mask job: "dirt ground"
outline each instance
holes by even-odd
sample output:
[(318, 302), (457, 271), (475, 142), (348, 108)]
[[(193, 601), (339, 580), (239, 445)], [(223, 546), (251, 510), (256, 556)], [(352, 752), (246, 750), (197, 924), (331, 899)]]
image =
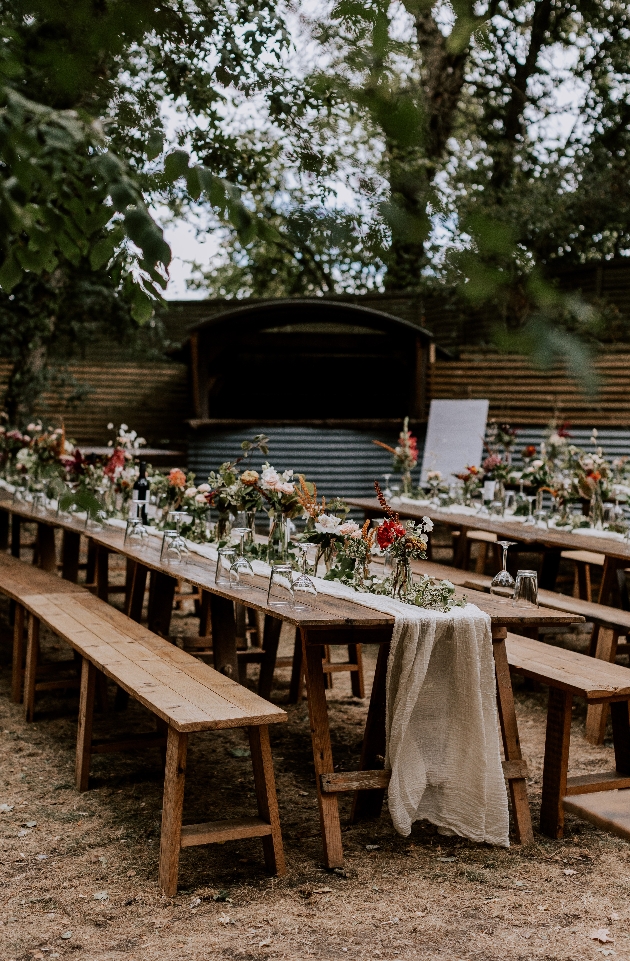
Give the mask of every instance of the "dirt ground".
[[(572, 961), (603, 958), (630, 959), (630, 849), (626, 843), (569, 816), (564, 840), (555, 842), (537, 834), (533, 849), (498, 849), (440, 836), (430, 825), (416, 824), (409, 839), (396, 835), (386, 811), (379, 821), (348, 827), (349, 798), (341, 797), (346, 868), (332, 873), (323, 868), (306, 705), (288, 707), (289, 721), (271, 730), (288, 874), (279, 880), (265, 874), (260, 842), (253, 840), (185, 850), (180, 859), (180, 890), (173, 900), (162, 896), (157, 885), (162, 780), (159, 751), (95, 756), (89, 792), (78, 795), (73, 786), (78, 693), (72, 691), (39, 696), (36, 723), (25, 725), (20, 707), (9, 703), (10, 637), (7, 603), (0, 602), (0, 961), (47, 959), (151, 961), (298, 959), (484, 959)], [(239, 731), (191, 736), (186, 791), (185, 822), (256, 813), (252, 777), (244, 736)], [(347, 674), (329, 691), (335, 760), (343, 769), (356, 766), (367, 704), (351, 697)], [(530, 796), (535, 824), (540, 800), (546, 693), (516, 685), (518, 717), (524, 752), (530, 764)], [(613, 767), (611, 743), (593, 748), (583, 738), (585, 710), (575, 705), (570, 771), (581, 774)], [(116, 713), (111, 689), (109, 714), (96, 717), (95, 735), (151, 729), (151, 717), (133, 701), (127, 711)], [(173, 635), (195, 633), (197, 622), (185, 611), (173, 615)], [(282, 705), (288, 693), (288, 670), (279, 670), (273, 698)], [(44, 633), (44, 656), (67, 657), (67, 650)], [(585, 632), (562, 639), (573, 647), (584, 645)], [(367, 650), (367, 675), (370, 682), (374, 659)], [(282, 638), (286, 653), (290, 653), (290, 637)]]

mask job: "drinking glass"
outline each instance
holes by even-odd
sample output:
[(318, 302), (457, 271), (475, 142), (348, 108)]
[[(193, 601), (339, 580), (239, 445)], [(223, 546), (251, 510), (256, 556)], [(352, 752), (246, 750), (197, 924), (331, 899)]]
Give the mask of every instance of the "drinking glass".
[(168, 515), (168, 519), (176, 524), (175, 533), (176, 533), (175, 544), (181, 556), (180, 558), (189, 553), (189, 550), (185, 540), (180, 533), (182, 521), (189, 515), (184, 511), (169, 511)]
[(538, 607), (538, 590), (537, 575), (536, 571), (528, 570), (519, 570), (516, 575), (516, 579), (513, 598), (515, 603), (528, 604)]
[(231, 585), (230, 571), (238, 556), (236, 547), (231, 546), (219, 548), (218, 552), (217, 563), (215, 574), (215, 584), (220, 585)]
[(506, 562), (507, 560), (507, 552), (510, 547), (517, 543), (503, 540), (497, 542), (502, 549), (502, 568), (493, 579), (490, 586), (491, 593), (498, 593), (504, 589), (513, 589), (515, 585), (515, 581), (507, 570)]
[(141, 547), (147, 532), (142, 520), (142, 509), (144, 502), (134, 498), (131, 502), (129, 516), (127, 522), (124, 540), (124, 544), (131, 543)]
[(309, 606), (307, 602), (317, 596), (317, 590), (314, 582), (307, 572), (308, 560), (308, 548), (315, 545), (305, 544), (297, 544), (298, 549), (301, 553), (301, 570), (293, 573), (294, 610), (305, 610)]
[(293, 570), (290, 564), (286, 563), (272, 564), (267, 599), (267, 603), (271, 606), (281, 608), (286, 608), (293, 607), (294, 603), (293, 580)]
[(514, 491), (507, 491), (505, 495), (504, 502), (504, 512), (503, 510), (505, 516), (512, 516), (515, 514), (516, 506), (516, 496)]
[(392, 503), (400, 503), (400, 494), (401, 488), (399, 484), (393, 484), (390, 493)]
[(536, 495), (527, 495), (526, 499), (527, 499), (529, 506), (529, 512), (524, 523), (529, 526), (536, 525), (536, 519), (533, 513), (533, 506), (536, 499)]
[(255, 522), (256, 513), (255, 509), (250, 511), (240, 511), (236, 514), (233, 531), (235, 533), (238, 531), (245, 529), (246, 533), (246, 546), (250, 546), (254, 542)]
[(162, 544), (160, 554), (160, 560), (169, 563), (180, 563), (182, 559), (182, 555), (179, 544), (182, 539), (176, 530), (164, 530)]
[(244, 527), (233, 527), (231, 533), (240, 538), (239, 548), (230, 568), (229, 574), (231, 586), (237, 589), (246, 589), (252, 586), (252, 582), (247, 583), (247, 578), (253, 578), (254, 574), (251, 564), (245, 556), (245, 541), (251, 534), (251, 530), (249, 526)]
[(32, 495), (32, 508), (34, 512), (39, 513), (43, 513), (45, 507), (46, 499), (45, 495), (43, 491), (35, 491)]
[(383, 478), (384, 476), (385, 482), (385, 489), (382, 494), (388, 499), (393, 495), (389, 487), (389, 480), (392, 474), (388, 473), (384, 473)]

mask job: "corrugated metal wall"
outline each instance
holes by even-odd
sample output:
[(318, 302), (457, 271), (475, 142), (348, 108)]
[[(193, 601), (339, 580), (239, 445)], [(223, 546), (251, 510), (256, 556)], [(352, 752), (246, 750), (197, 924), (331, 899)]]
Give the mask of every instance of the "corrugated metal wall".
[[(316, 483), (319, 492), (328, 498), (336, 495), (355, 496), (368, 496), (374, 493), (373, 480), (383, 480), (383, 474), (387, 471), (391, 472), (392, 455), (372, 443), (372, 439), (381, 440), (393, 447), (397, 434), (385, 435), (355, 430), (325, 429), (305, 427), (265, 428), (263, 424), (251, 429), (226, 432), (212, 432), (203, 428), (191, 432), (188, 451), (190, 469), (195, 471), (198, 481), (223, 462), (234, 459), (239, 455), (241, 441), (251, 439), (256, 433), (266, 433), (270, 439), (269, 462), (279, 471), (290, 468), (305, 475), (308, 480)], [(264, 458), (257, 454), (251, 458), (252, 467), (259, 470)]]

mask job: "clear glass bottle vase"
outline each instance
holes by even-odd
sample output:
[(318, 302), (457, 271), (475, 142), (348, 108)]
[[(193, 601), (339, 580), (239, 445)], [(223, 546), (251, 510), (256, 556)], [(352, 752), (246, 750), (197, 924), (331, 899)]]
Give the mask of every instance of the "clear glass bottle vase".
[(591, 498), (589, 516), (589, 521), (592, 527), (597, 530), (603, 530), (604, 514), (604, 508), (599, 483), (597, 483), (595, 487)]
[(270, 513), (269, 518), (268, 559), (270, 561), (286, 561), (288, 557), (289, 525), (285, 516), (280, 513)]

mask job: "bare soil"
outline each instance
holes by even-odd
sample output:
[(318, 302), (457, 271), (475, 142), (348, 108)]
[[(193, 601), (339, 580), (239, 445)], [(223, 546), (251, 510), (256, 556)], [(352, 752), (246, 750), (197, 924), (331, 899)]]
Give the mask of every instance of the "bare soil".
[[(346, 868), (332, 873), (323, 868), (307, 711), (305, 704), (288, 708), (289, 722), (271, 729), (288, 873), (282, 880), (266, 875), (259, 841), (234, 842), (181, 852), (179, 894), (170, 900), (157, 887), (162, 777), (159, 751), (95, 756), (89, 792), (78, 795), (73, 785), (77, 690), (40, 696), (36, 723), (25, 725), (20, 707), (9, 702), (11, 636), (8, 605), (0, 600), (0, 806), (0, 853), (0, 961), (62, 958), (91, 961), (173, 961), (289, 959), (495, 959), (573, 961), (606, 957), (630, 958), (630, 850), (627, 843), (569, 816), (563, 841), (553, 841), (538, 834), (532, 849), (498, 849), (440, 836), (431, 825), (417, 823), (408, 839), (395, 834), (386, 810), (378, 821), (348, 827), (349, 798), (341, 797)], [(256, 813), (250, 763), (241, 731), (191, 737), (184, 821), (205, 820)], [(530, 796), (535, 824), (538, 818), (547, 695), (516, 682), (517, 711), (524, 752), (530, 764)], [(356, 767), (367, 704), (351, 697), (348, 676), (343, 674), (329, 693), (335, 759), (341, 768)], [(571, 757), (572, 774), (612, 768), (612, 744), (594, 748), (583, 739), (585, 708), (575, 705)], [(125, 712), (115, 712), (112, 688), (108, 715), (97, 715), (95, 735), (152, 728), (152, 718), (133, 701)], [(173, 617), (173, 635), (196, 634), (198, 623), (187, 606)], [(44, 632), (43, 655), (52, 658), (68, 657), (61, 644)], [(273, 698), (282, 705), (288, 693), (288, 670), (279, 670)], [(554, 640), (583, 648), (585, 631)], [(283, 637), (284, 653), (291, 653), (291, 636)], [(367, 649), (368, 685), (374, 661)]]

